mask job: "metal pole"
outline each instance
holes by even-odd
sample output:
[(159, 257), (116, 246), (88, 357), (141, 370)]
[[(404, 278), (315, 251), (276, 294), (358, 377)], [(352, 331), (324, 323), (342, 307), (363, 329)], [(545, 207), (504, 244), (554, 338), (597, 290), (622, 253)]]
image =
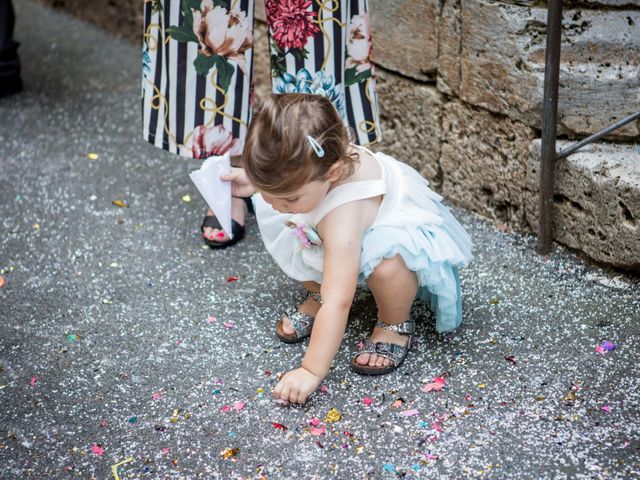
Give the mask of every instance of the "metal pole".
[(556, 138), (558, 91), (560, 56), (562, 16), (562, 0), (548, 0), (547, 33), (545, 57), (545, 66), (541, 147), (540, 174), (539, 205), (539, 223), (537, 245), (537, 249), (540, 254), (545, 254), (550, 251), (553, 238), (553, 230), (552, 226), (553, 216), (554, 170), (554, 165), (556, 154)]
[(640, 112), (636, 112), (620, 120), (614, 124), (594, 134), (559, 152), (556, 156), (556, 160), (566, 157), (582, 147), (595, 141), (613, 131), (636, 119), (640, 119)]

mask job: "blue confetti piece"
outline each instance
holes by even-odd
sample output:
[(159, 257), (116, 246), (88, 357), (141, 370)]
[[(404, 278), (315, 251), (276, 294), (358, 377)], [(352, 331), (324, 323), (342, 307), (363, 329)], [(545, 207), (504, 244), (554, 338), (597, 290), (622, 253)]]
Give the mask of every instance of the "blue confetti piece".
[(388, 463), (386, 465), (385, 463), (383, 469), (388, 472), (395, 472), (395, 465)]

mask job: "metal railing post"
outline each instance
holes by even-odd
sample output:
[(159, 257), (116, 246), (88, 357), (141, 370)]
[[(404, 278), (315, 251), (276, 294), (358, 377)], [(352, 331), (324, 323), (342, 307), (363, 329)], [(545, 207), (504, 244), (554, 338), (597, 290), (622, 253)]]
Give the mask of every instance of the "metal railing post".
[(544, 255), (550, 251), (553, 239), (553, 226), (554, 165), (556, 154), (557, 112), (562, 16), (562, 0), (548, 0), (547, 33), (545, 56), (545, 67), (541, 143), (539, 206), (539, 223), (537, 243), (537, 251)]

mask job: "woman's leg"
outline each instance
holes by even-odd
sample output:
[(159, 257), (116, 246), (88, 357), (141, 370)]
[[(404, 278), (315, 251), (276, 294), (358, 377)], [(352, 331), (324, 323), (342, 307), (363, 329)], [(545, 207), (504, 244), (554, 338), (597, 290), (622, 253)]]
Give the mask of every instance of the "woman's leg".
[[(400, 324), (406, 321), (409, 317), (412, 305), (417, 293), (418, 283), (416, 274), (408, 269), (401, 256), (396, 256), (382, 261), (374, 270), (367, 280), (367, 284), (374, 296), (378, 310), (378, 319), (384, 323), (390, 325)], [(406, 345), (407, 337), (375, 327), (369, 339), (373, 342), (385, 342)], [(361, 365), (378, 366), (389, 366), (393, 361), (375, 354), (363, 353), (356, 358), (356, 362)]]
[[(210, 15), (214, 5), (202, 1), (197, 9), (192, 9), (182, 0), (167, 0), (162, 2), (144, 2), (144, 28), (142, 95), (143, 115), (143, 137), (157, 147), (186, 157), (205, 159), (213, 155), (222, 155), (228, 152), (233, 156), (241, 156), (251, 111), (251, 80), (253, 52), (253, 24), (254, 0), (239, 0), (232, 2), (233, 9), (225, 8), (224, 15)], [(244, 222), (244, 211), (239, 201), (234, 201), (233, 217), (241, 226)], [(205, 227), (204, 235), (217, 241), (219, 232)], [(213, 18), (217, 19), (215, 24), (208, 24)], [(215, 29), (216, 35), (209, 35)]]

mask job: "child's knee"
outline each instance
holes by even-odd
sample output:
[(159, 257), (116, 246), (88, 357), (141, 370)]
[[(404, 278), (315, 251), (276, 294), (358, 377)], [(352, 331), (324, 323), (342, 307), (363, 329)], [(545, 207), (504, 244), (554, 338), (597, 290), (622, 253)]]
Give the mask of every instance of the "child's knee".
[(408, 268), (399, 254), (396, 256), (382, 260), (374, 269), (370, 277), (370, 280), (387, 282), (391, 281), (404, 273), (408, 272)]

